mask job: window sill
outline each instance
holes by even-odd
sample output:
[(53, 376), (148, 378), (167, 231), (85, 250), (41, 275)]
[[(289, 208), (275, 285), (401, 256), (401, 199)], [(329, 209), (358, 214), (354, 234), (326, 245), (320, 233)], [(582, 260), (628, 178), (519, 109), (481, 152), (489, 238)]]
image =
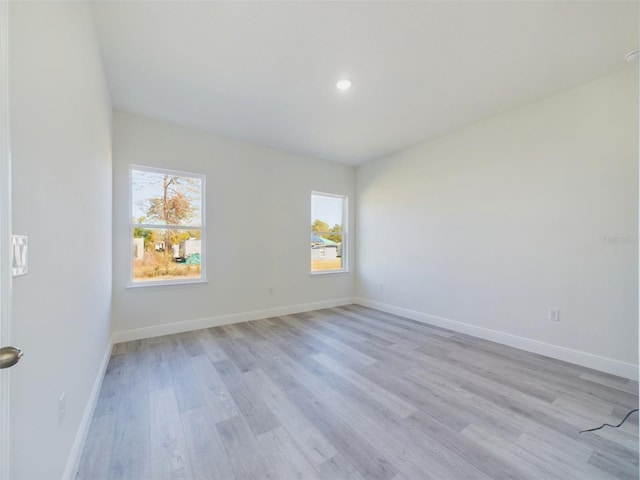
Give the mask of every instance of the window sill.
[(319, 276), (323, 275), (340, 274), (346, 274), (350, 273), (349, 270), (332, 270), (328, 271), (324, 271), (310, 272), (310, 276), (314, 276), (318, 275)]
[(196, 280), (189, 280), (177, 281), (173, 280), (161, 281), (156, 281), (140, 282), (130, 283), (125, 287), (128, 289), (132, 289), (152, 287), (163, 286), (178, 286), (187, 285), (202, 284), (206, 284), (209, 282), (205, 279), (198, 279)]

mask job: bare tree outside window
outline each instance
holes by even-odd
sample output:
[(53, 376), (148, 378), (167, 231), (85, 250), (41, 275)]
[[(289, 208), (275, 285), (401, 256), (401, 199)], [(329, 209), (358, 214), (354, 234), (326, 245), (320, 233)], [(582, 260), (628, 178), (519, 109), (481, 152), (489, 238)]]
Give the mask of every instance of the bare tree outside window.
[(192, 281), (203, 279), (204, 246), (203, 239), (204, 177), (199, 175), (140, 167), (131, 167), (131, 235), (133, 243), (132, 254), (132, 282)]

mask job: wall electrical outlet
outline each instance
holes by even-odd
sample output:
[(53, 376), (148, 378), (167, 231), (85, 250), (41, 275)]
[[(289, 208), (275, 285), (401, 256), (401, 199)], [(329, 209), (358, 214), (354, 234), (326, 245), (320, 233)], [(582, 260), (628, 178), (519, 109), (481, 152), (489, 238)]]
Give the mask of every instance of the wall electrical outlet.
[(550, 308), (549, 310), (548, 317), (550, 321), (558, 321), (560, 320), (559, 315), (559, 309), (555, 308)]
[(58, 423), (60, 426), (63, 422), (65, 418), (66, 414), (66, 399), (64, 391), (59, 398), (58, 403)]

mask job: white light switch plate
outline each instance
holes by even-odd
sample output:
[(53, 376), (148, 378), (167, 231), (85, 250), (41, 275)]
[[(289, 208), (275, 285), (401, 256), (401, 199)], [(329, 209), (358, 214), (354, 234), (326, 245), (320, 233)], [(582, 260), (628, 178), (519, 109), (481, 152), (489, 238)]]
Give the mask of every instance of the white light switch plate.
[(13, 276), (18, 276), (26, 274), (28, 272), (27, 253), (28, 253), (27, 236), (16, 235), (12, 235), (12, 268)]

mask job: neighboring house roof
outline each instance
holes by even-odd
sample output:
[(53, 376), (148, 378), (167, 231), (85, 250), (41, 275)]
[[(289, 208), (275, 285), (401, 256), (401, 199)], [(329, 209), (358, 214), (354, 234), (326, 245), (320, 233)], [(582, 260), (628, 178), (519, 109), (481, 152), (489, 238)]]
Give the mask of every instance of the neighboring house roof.
[(328, 239), (323, 238), (316, 234), (312, 233), (311, 234), (311, 243), (314, 244), (323, 244), (327, 246), (337, 246), (338, 244)]

